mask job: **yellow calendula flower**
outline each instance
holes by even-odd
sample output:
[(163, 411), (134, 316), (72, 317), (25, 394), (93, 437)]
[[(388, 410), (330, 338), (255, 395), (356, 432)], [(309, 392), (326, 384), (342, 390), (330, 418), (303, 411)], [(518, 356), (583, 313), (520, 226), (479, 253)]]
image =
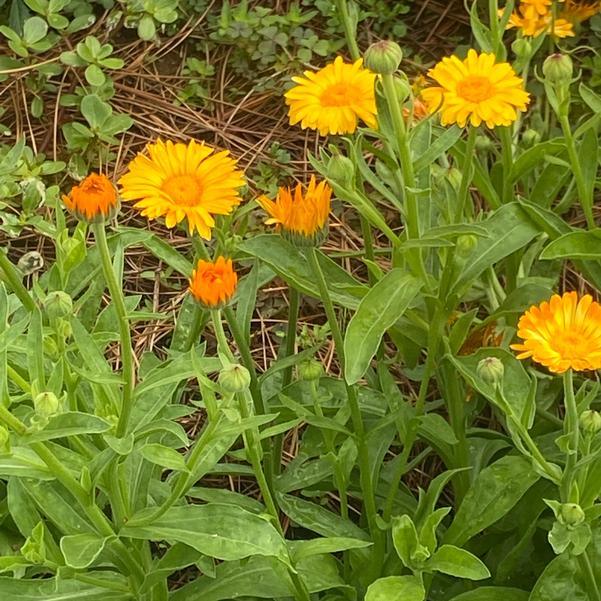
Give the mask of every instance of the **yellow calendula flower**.
[(352, 64), (345, 63), (341, 57), (337, 57), (334, 62), (316, 72), (304, 71), (304, 77), (293, 77), (292, 79), (297, 85), (285, 93), (286, 103), (289, 107), (289, 118), (291, 126), (300, 122), (302, 128), (317, 129), (321, 135), (354, 133), (360, 119), (370, 127), (376, 127), (375, 75), (363, 67), (361, 58)]
[(293, 192), (289, 187), (280, 187), (274, 202), (266, 196), (261, 196), (257, 201), (270, 216), (266, 224), (276, 224), (287, 238), (294, 243), (304, 246), (318, 244), (322, 239), (325, 233), (330, 207), (332, 191), (328, 184), (324, 181), (318, 183), (313, 175), (308, 186), (304, 192), (301, 183), (297, 185)]
[(119, 206), (117, 194), (115, 188), (110, 180), (106, 176), (101, 174), (91, 173), (78, 185), (73, 187), (69, 195), (63, 195), (62, 199), (65, 205), (78, 219), (90, 222), (97, 222), (106, 220), (112, 218), (118, 210)]
[(231, 259), (226, 259), (221, 255), (214, 261), (209, 261), (199, 260), (190, 280), (189, 281), (189, 291), (197, 301), (207, 309), (217, 309), (226, 305), (233, 296), (236, 290), (238, 279), (237, 275), (233, 268)]
[(522, 35), (526, 37), (536, 37), (546, 33), (550, 33), (556, 37), (561, 38), (570, 37), (575, 35), (572, 22), (563, 17), (553, 18), (551, 12), (541, 15), (534, 11), (527, 11), (522, 5), (517, 10), (512, 13), (507, 24), (507, 29), (514, 28), (519, 29)]
[(167, 228), (171, 228), (186, 219), (190, 235), (196, 231), (205, 239), (209, 240), (215, 223), (213, 215), (228, 215), (240, 202), (239, 189), (245, 184), (242, 171), (238, 170), (236, 162), (227, 151), (216, 152), (212, 147), (192, 140), (187, 144), (159, 140), (146, 146), (147, 154), (140, 154), (130, 162), (127, 173), (119, 179), (123, 199), (137, 202), (133, 205), (146, 217), (153, 220), (164, 215)]
[(601, 369), (601, 305), (593, 300), (590, 295), (584, 295), (579, 300), (576, 292), (568, 292), (561, 296), (557, 295), (537, 306), (533, 306), (523, 314), (518, 323), (518, 336), (524, 343), (510, 345), (512, 349), (518, 351), (517, 359), (524, 359), (530, 357), (535, 361), (547, 367), (551, 372), (562, 373), (571, 368), (577, 371)]
[(523, 80), (516, 75), (511, 65), (505, 62), (497, 63), (495, 55), (491, 53), (478, 53), (470, 48), (466, 59), (462, 60), (455, 55), (444, 58), (428, 72), (429, 76), (440, 85), (422, 90), (421, 95), (431, 113), (440, 109), (442, 125), (457, 124), (463, 128), (469, 121), (474, 127), (484, 123), (490, 128), (510, 125), (517, 117), (517, 112), (526, 110), (529, 100), (529, 95), (523, 88)]
[(523, 9), (524, 13), (531, 14), (546, 15), (550, 12), (552, 5), (552, 0), (521, 0), (519, 7)]
[(570, 22), (577, 24), (593, 16), (601, 11), (601, 1), (595, 0), (566, 0), (561, 11), (560, 16)]

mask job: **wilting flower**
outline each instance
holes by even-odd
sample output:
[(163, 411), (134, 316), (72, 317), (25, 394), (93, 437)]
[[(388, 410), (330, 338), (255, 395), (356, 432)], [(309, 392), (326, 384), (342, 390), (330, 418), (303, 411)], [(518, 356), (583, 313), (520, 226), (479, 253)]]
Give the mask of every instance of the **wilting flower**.
[(421, 95), (431, 112), (440, 109), (442, 125), (447, 125), (455, 123), (462, 127), (469, 121), (473, 126), (479, 126), (483, 121), (490, 128), (500, 125), (507, 126), (517, 119), (517, 110), (524, 111), (529, 103), (529, 94), (523, 90), (523, 80), (516, 75), (511, 65), (505, 62), (495, 64), (496, 58), (492, 53), (479, 54), (471, 48), (463, 61), (456, 56), (446, 57), (429, 71), (428, 75), (440, 85), (422, 90)]
[(299, 183), (293, 191), (288, 187), (280, 187), (275, 202), (262, 195), (257, 201), (270, 216), (266, 223), (278, 225), (289, 240), (299, 245), (311, 245), (318, 244), (325, 233), (329, 213), (332, 190), (324, 180), (318, 184), (313, 175), (305, 192)]
[(402, 113), (405, 120), (407, 121), (411, 119), (415, 121), (419, 121), (423, 119), (429, 115), (428, 108), (424, 103), (419, 97), (415, 97), (412, 101), (410, 105), (403, 108)]
[(189, 289), (194, 298), (207, 309), (217, 309), (222, 307), (227, 304), (234, 294), (237, 286), (237, 275), (233, 268), (231, 259), (226, 259), (220, 255), (215, 261), (209, 261), (199, 260), (190, 280), (189, 281)]
[(78, 185), (73, 187), (69, 195), (63, 195), (62, 199), (65, 205), (77, 218), (91, 222), (99, 222), (112, 218), (117, 211), (119, 206), (117, 194), (115, 188), (109, 179), (105, 176), (101, 174), (91, 173)]
[(557, 295), (537, 306), (533, 306), (523, 314), (518, 323), (518, 336), (524, 343), (510, 345), (512, 349), (520, 352), (516, 358), (523, 359), (530, 357), (535, 361), (545, 366), (554, 373), (562, 373), (571, 368), (578, 371), (601, 369), (601, 305), (593, 300), (589, 294), (579, 299), (576, 292), (568, 292), (561, 296)]
[(572, 22), (561, 16), (554, 19), (551, 11), (541, 14), (533, 10), (529, 10), (522, 4), (518, 9), (512, 13), (507, 24), (507, 30), (514, 27), (520, 30), (523, 36), (530, 37), (535, 37), (547, 33), (552, 33), (555, 37), (562, 38), (574, 36), (573, 26)]
[(304, 71), (304, 77), (293, 77), (292, 79), (297, 85), (285, 93), (286, 103), (289, 107), (289, 117), (291, 126), (300, 122), (302, 128), (318, 129), (321, 135), (354, 133), (360, 118), (370, 127), (376, 127), (375, 74), (362, 67), (362, 60), (359, 59), (352, 64), (344, 63), (342, 57), (337, 57), (334, 62), (316, 72)]
[(211, 229), (215, 226), (214, 215), (227, 215), (240, 203), (239, 188), (244, 185), (243, 173), (237, 169), (236, 161), (230, 157), (228, 151), (217, 152), (210, 146), (191, 140), (188, 144), (158, 141), (147, 145), (148, 156), (140, 154), (130, 162), (127, 173), (119, 179), (123, 199), (137, 201), (133, 207), (141, 210), (141, 214), (152, 220), (165, 215), (165, 225), (170, 228), (186, 219), (190, 235), (196, 231), (205, 239), (211, 239)]

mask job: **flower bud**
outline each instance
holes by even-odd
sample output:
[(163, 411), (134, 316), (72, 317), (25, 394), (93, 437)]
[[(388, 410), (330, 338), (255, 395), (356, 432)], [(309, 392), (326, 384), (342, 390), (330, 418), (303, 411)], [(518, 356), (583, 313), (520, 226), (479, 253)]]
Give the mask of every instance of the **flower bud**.
[(482, 151), (486, 151), (494, 149), (494, 145), (489, 137), (485, 135), (477, 135), (475, 145), (477, 150)]
[(300, 363), (298, 367), (299, 375), (302, 380), (310, 381), (317, 380), (323, 375), (323, 367), (321, 363), (315, 359), (309, 359)]
[(585, 514), (581, 507), (577, 504), (573, 503), (566, 503), (561, 505), (560, 512), (558, 518), (563, 523), (568, 526), (576, 526), (584, 522), (585, 518)]
[(11, 449), (10, 444), (10, 435), (8, 431), (4, 426), (0, 426), (0, 455), (4, 455), (9, 454)]
[(67, 317), (71, 315), (73, 310), (73, 305), (71, 297), (66, 293), (62, 291), (56, 291), (49, 293), (44, 301), (43, 306), (47, 316), (51, 322), (57, 319)]
[(219, 384), (223, 390), (229, 393), (237, 393), (245, 391), (250, 386), (251, 379), (249, 371), (243, 366), (239, 364), (232, 364), (222, 369), (219, 374), (218, 379)]
[(541, 134), (537, 130), (533, 129), (527, 129), (522, 135), (522, 142), (525, 147), (531, 147), (535, 145), (541, 141)]
[(583, 431), (588, 433), (593, 434), (601, 430), (601, 414), (597, 411), (592, 410), (588, 410), (583, 412), (580, 416), (579, 420), (580, 426)]
[(328, 180), (335, 184), (337, 184), (346, 188), (352, 188), (354, 177), (355, 167), (353, 161), (347, 157), (337, 153), (332, 155), (328, 162), (326, 176)]
[(364, 60), (365, 66), (374, 73), (385, 75), (393, 74), (398, 69), (403, 57), (403, 52), (399, 45), (392, 41), (388, 40), (382, 40), (371, 45), (365, 53)]
[(555, 53), (551, 55), (544, 61), (542, 69), (544, 75), (549, 84), (562, 85), (569, 84), (572, 78), (573, 72), (573, 64), (571, 58), (567, 55), (559, 53)]
[(456, 252), (459, 257), (464, 258), (470, 255), (472, 251), (476, 246), (478, 241), (477, 237), (471, 234), (459, 235), (456, 242)]
[(60, 404), (59, 400), (55, 394), (51, 392), (43, 392), (34, 397), (34, 406), (36, 414), (41, 417), (49, 417), (59, 412)]
[(529, 58), (532, 54), (532, 46), (530, 42), (524, 38), (518, 38), (513, 42), (511, 46), (512, 50), (517, 58)]
[(477, 369), (477, 375), (485, 382), (494, 386), (498, 385), (502, 382), (504, 374), (504, 366), (500, 359), (493, 357), (487, 357), (478, 362)]
[(410, 83), (406, 79), (399, 77), (394, 77), (393, 82), (396, 92), (398, 101), (402, 104), (404, 102), (411, 96), (412, 90)]

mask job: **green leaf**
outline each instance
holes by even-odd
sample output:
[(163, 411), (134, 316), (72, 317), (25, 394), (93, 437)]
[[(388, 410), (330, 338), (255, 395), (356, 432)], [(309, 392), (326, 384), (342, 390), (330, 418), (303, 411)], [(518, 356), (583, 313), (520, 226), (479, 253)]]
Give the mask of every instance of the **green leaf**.
[(140, 450), (145, 459), (155, 464), (167, 469), (179, 471), (187, 471), (186, 462), (184, 456), (174, 449), (165, 446), (157, 443), (143, 445)]
[(430, 571), (436, 571), (460, 578), (464, 578), (472, 580), (480, 580), (488, 578), (491, 574), (485, 564), (474, 555), (467, 551), (458, 547), (451, 545), (442, 545), (426, 563), (426, 569)]
[(593, 259), (597, 260), (601, 258), (601, 229), (596, 229), (587, 231), (576, 231), (562, 235), (548, 244), (543, 250), (540, 255), (540, 259), (550, 260), (559, 259)]
[(429, 551), (420, 544), (415, 526), (411, 518), (407, 514), (402, 516), (394, 518), (392, 526), (392, 533), (393, 543), (396, 551), (401, 560), (406, 567), (411, 567), (415, 564), (427, 559)]
[(90, 85), (97, 86), (101, 86), (106, 82), (106, 77), (101, 68), (94, 64), (90, 64), (85, 70), (84, 74), (86, 79)]
[(140, 20), (138, 24), (137, 31), (139, 38), (145, 41), (149, 41), (153, 39), (156, 33), (156, 27), (152, 16), (145, 14)]
[(479, 239), (471, 254), (466, 259), (465, 268), (457, 280), (453, 289), (454, 293), (459, 293), (485, 270), (507, 256), (520, 249), (533, 239), (539, 232), (538, 228), (533, 224), (518, 203), (510, 203), (493, 212), (485, 221), (478, 224), (487, 229), (489, 238)]
[[(242, 251), (254, 256), (268, 264), (273, 270), (288, 283), (302, 292), (319, 299), (319, 294), (314, 275), (306, 258), (301, 251), (277, 235), (259, 235), (244, 241), (238, 248)], [(332, 301), (347, 308), (356, 309), (367, 288), (333, 261), (321, 253), (318, 253), (318, 259), (325, 278), (329, 285)]]
[(105, 432), (111, 429), (112, 425), (108, 422), (94, 415), (78, 412), (65, 412), (51, 417), (45, 427), (40, 431), (28, 435), (23, 439), (29, 442), (35, 442), (85, 434), (93, 434)]
[(26, 45), (30, 46), (41, 40), (46, 36), (48, 29), (48, 24), (42, 17), (35, 16), (26, 20), (23, 27), (23, 40)]
[(42, 480), (51, 480), (55, 477), (33, 451), (24, 447), (11, 447), (11, 455), (0, 455), (0, 477), (13, 476), (27, 478), (32, 478)]
[(291, 551), (291, 556), (295, 562), (312, 556), (338, 552), (351, 549), (362, 548), (369, 547), (372, 543), (367, 541), (353, 538), (333, 537), (328, 538), (320, 538), (308, 540), (296, 541), (292, 541), (288, 543)]
[(237, 506), (224, 504), (207, 504), (173, 507), (162, 516), (147, 526), (135, 526), (136, 519), (143, 519), (153, 514), (153, 509), (146, 510), (133, 516), (130, 521), (120, 532), (123, 536), (156, 541), (160, 540), (175, 541), (186, 544), (208, 556), (228, 561), (236, 560), (255, 555), (273, 556), (285, 562), (289, 561), (285, 542), (274, 527), (266, 520)]
[(376, 352), (385, 331), (393, 325), (403, 314), (422, 287), (422, 283), (401, 269), (393, 269), (374, 285), (363, 299), (348, 326), (344, 341), (345, 365), (345, 379), (350, 384), (356, 383), (365, 373), (373, 356)]
[(525, 458), (518, 456), (506, 456), (482, 470), (468, 491), (450, 527), (445, 534), (444, 542), (461, 546), (471, 538), (506, 515), (515, 505), (532, 485), (539, 479), (539, 475), (535, 473), (530, 462)]
[(104, 549), (107, 539), (99, 537), (93, 534), (77, 534), (62, 537), (60, 541), (60, 548), (65, 558), (66, 565), (76, 569), (83, 569), (91, 565)]
[(381, 578), (372, 583), (367, 590), (365, 597), (365, 601), (424, 601), (425, 597), (425, 590), (422, 584), (413, 576), (388, 576), (390, 577)]
[(39, 578), (30, 580), (9, 578), (0, 578), (0, 598), (4, 601), (90, 601), (131, 601), (132, 598), (124, 583), (124, 592), (114, 591), (115, 584), (119, 584), (120, 576), (114, 573), (110, 576), (112, 588), (106, 588), (80, 582), (72, 579), (58, 578), (43, 579)]
[(455, 125), (444, 129), (442, 134), (437, 137), (427, 148), (426, 151), (417, 158), (414, 163), (414, 170), (416, 174), (425, 168), (430, 166), (436, 159), (454, 145), (461, 136), (463, 132), (462, 128)]
[(546, 567), (536, 583), (527, 601), (592, 601), (592, 597), (588, 593), (583, 579), (580, 573), (577, 559), (571, 557), (567, 553), (559, 556), (552, 560)]
[(83, 115), (86, 119), (92, 130), (100, 130), (111, 116), (112, 114), (112, 110), (109, 104), (100, 99), (99, 95), (93, 94), (89, 94), (84, 97), (81, 102), (80, 109)]
[(452, 598), (450, 601), (528, 601), (529, 597), (529, 593), (520, 589), (504, 587), (480, 587), (474, 590), (464, 593)]

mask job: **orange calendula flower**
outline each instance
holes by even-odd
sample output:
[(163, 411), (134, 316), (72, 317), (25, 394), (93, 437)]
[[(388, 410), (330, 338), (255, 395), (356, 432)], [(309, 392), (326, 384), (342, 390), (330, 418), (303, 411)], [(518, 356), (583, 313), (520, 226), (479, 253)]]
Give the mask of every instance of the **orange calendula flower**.
[(277, 224), (285, 235), (291, 242), (303, 246), (309, 246), (319, 244), (324, 237), (330, 208), (332, 191), (328, 184), (324, 181), (317, 184), (314, 176), (312, 176), (309, 184), (305, 191), (299, 183), (293, 191), (288, 187), (279, 188), (275, 202), (265, 196), (261, 196), (257, 201), (270, 216), (266, 224)]
[(496, 56), (491, 53), (478, 53), (470, 48), (466, 59), (462, 60), (456, 56), (446, 57), (429, 71), (428, 75), (440, 85), (422, 90), (421, 96), (431, 112), (440, 110), (442, 125), (457, 124), (463, 128), (469, 121), (474, 127), (484, 123), (490, 128), (510, 125), (517, 117), (517, 111), (525, 111), (529, 101), (529, 94), (523, 90), (523, 79), (518, 77), (509, 63), (496, 63)]
[(148, 155), (140, 154), (130, 162), (127, 173), (119, 179), (123, 199), (137, 201), (134, 206), (146, 217), (153, 220), (164, 215), (166, 227), (171, 228), (186, 219), (190, 235), (196, 231), (207, 241), (215, 224), (214, 215), (227, 215), (241, 202), (239, 190), (244, 184), (243, 173), (237, 169), (236, 161), (230, 157), (228, 151), (217, 152), (210, 146), (192, 140), (187, 144), (159, 140), (155, 143), (148, 144), (146, 148)]
[(375, 75), (363, 67), (361, 58), (351, 64), (344, 63), (342, 57), (337, 57), (334, 62), (316, 72), (304, 71), (304, 77), (293, 77), (292, 79), (297, 85), (285, 93), (286, 103), (289, 107), (289, 117), (291, 126), (300, 122), (302, 128), (318, 129), (321, 135), (354, 133), (361, 118), (371, 128), (376, 128)]
[[(518, 28), (524, 37), (536, 37), (546, 33), (550, 33), (556, 37), (561, 38), (570, 37), (575, 35), (572, 22), (562, 16), (554, 19), (551, 12), (541, 15), (532, 10), (528, 11), (524, 6), (520, 6), (517, 11), (512, 13), (507, 24), (507, 29)], [(499, 14), (502, 14), (502, 9)]]
[(73, 187), (69, 195), (63, 195), (62, 198), (65, 205), (78, 219), (85, 220), (89, 222), (99, 222), (112, 218), (118, 210), (119, 206), (118, 198), (115, 188), (110, 180), (106, 176), (101, 174), (91, 173), (78, 185)]
[(513, 350), (520, 351), (516, 358), (523, 359), (530, 357), (535, 361), (547, 367), (551, 372), (562, 373), (571, 368), (577, 371), (601, 369), (601, 305), (593, 300), (589, 294), (579, 299), (576, 292), (568, 292), (561, 296), (557, 295), (537, 306), (533, 306), (523, 314), (518, 323), (518, 336), (524, 343), (510, 345)]
[(218, 309), (226, 305), (231, 299), (235, 292), (238, 280), (237, 275), (233, 268), (231, 259), (226, 259), (221, 255), (213, 262), (209, 261), (199, 260), (196, 268), (193, 272), (189, 282), (189, 289), (194, 298), (207, 309)]
[(560, 16), (572, 23), (579, 23), (593, 16), (601, 11), (601, 1), (597, 0), (566, 0), (561, 11)]

